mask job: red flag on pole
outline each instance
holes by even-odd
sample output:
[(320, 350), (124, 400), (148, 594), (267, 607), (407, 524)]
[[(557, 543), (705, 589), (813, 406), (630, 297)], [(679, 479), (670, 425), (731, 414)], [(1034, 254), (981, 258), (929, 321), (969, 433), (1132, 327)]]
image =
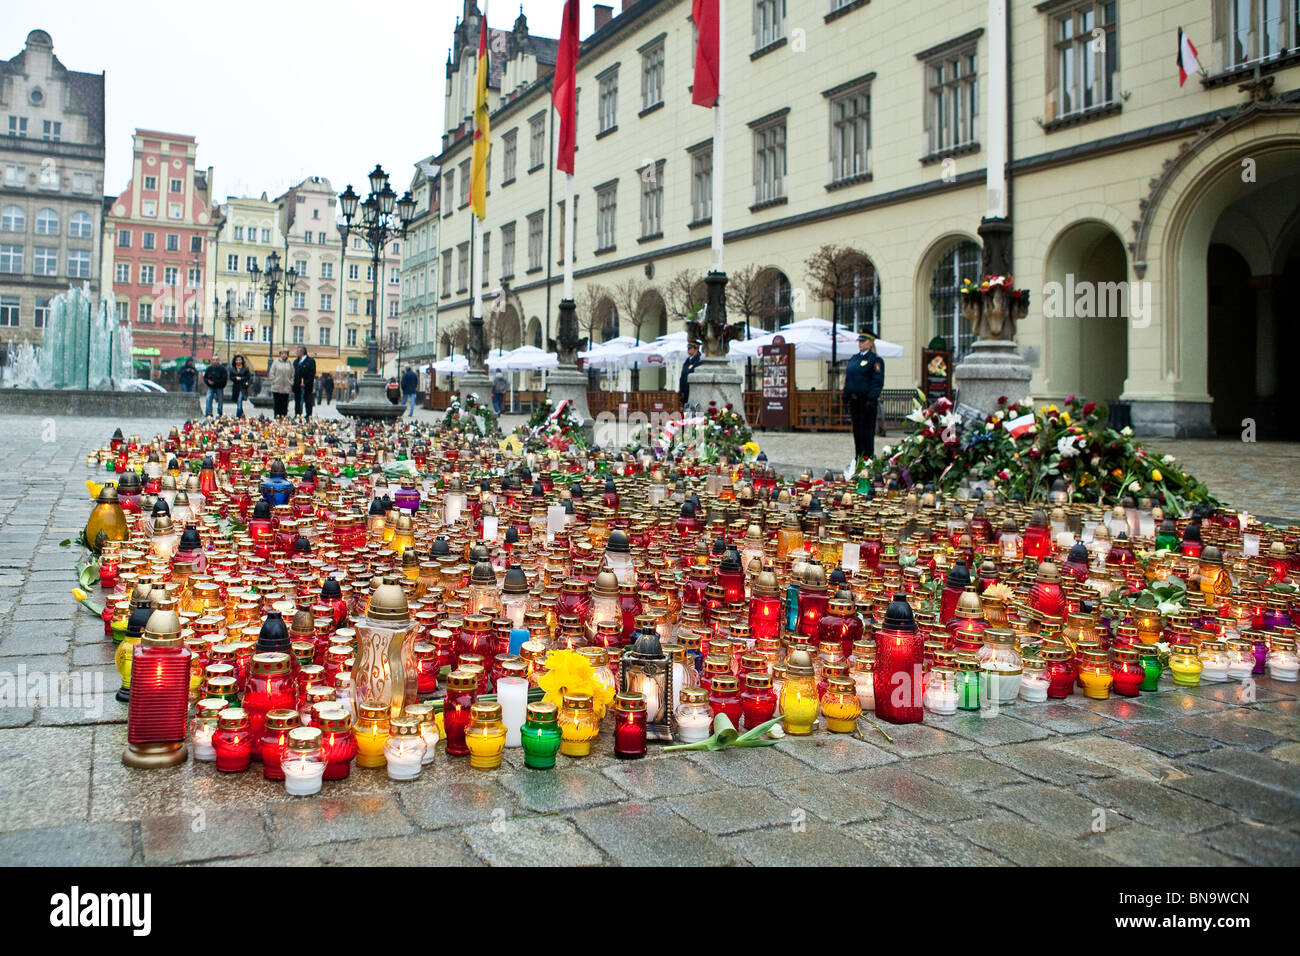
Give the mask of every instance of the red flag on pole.
[(697, 45), (692, 94), (692, 104), (711, 108), (716, 106), (719, 93), (719, 0), (692, 0), (692, 18), (697, 30)]
[(574, 174), (576, 109), (576, 67), (579, 50), (579, 7), (576, 0), (565, 0), (553, 85), (553, 103), (559, 115), (560, 129), (557, 146), (556, 167), (565, 173)]

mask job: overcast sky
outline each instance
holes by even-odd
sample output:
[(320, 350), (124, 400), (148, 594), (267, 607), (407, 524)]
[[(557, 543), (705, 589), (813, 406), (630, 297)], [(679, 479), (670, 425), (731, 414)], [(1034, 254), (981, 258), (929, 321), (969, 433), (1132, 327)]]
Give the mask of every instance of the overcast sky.
[[(195, 135), (200, 167), (213, 166), (217, 202), (230, 195), (273, 196), (309, 175), (325, 175), (339, 192), (350, 181), (363, 196), (366, 175), (378, 161), (388, 170), (399, 193), (409, 185), (415, 162), (437, 151), (442, 128), (446, 56), (464, 0), (383, 0), (379, 2), (240, 0), (200, 3), (158, 0), (48, 0), (43, 4), (11, 5), (0, 27), (0, 55), (7, 59), (22, 51), (27, 32), (38, 27), (52, 35), (56, 57), (70, 70), (106, 73), (106, 194), (118, 194), (130, 178), (132, 132), (138, 127)], [(532, 34), (557, 37), (563, 0), (523, 0)], [(492, 27), (510, 29), (519, 11), (519, 0), (492, 0), (488, 13)], [(582, 0), (582, 33), (591, 32), (594, 0)]]

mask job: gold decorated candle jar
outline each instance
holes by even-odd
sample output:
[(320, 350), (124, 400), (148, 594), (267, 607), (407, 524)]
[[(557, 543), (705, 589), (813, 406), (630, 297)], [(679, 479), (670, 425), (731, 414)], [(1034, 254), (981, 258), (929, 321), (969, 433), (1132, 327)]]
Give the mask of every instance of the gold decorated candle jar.
[(1187, 686), (1198, 686), (1203, 668), (1196, 646), (1189, 644), (1172, 644), (1170, 647), (1169, 668), (1176, 684)]
[(826, 726), (829, 731), (839, 733), (851, 733), (855, 729), (857, 719), (863, 711), (853, 679), (847, 676), (835, 675), (828, 678), (826, 691), (822, 697), (820, 704), (822, 713), (826, 718)]
[(387, 760), (383, 749), (389, 737), (389, 721), (390, 717), (388, 705), (375, 701), (363, 701), (358, 706), (358, 714), (354, 727), (357, 749), (356, 764), (362, 767), (377, 768), (386, 766)]
[(1134, 618), (1137, 628), (1139, 641), (1144, 644), (1155, 644), (1161, 640), (1163, 631), (1161, 615), (1158, 610), (1146, 608), (1139, 608), (1135, 613)]
[(1107, 653), (1103, 650), (1082, 650), (1078, 656), (1079, 672), (1079, 680), (1083, 687), (1085, 696), (1092, 699), (1108, 699), (1113, 681), (1113, 675)]
[(563, 698), (563, 705), (558, 716), (562, 737), (560, 752), (568, 757), (584, 757), (589, 755), (592, 741), (596, 738), (599, 732), (599, 723), (594, 713), (592, 696), (586, 694), (566, 694)]
[(469, 749), (471, 767), (478, 770), (492, 770), (500, 767), (505, 743), (506, 729), (502, 719), (502, 709), (499, 703), (485, 703), (474, 703), (471, 707), (471, 720), (465, 734), (466, 745)]

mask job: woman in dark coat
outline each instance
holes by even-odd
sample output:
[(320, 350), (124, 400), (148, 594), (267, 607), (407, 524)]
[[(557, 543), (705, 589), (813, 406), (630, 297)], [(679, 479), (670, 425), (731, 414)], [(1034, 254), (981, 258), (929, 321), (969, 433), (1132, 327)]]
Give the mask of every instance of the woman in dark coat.
[(237, 417), (244, 417), (242, 409), (244, 398), (251, 394), (252, 372), (242, 354), (236, 354), (232, 362), (230, 379), (233, 394), (237, 407)]

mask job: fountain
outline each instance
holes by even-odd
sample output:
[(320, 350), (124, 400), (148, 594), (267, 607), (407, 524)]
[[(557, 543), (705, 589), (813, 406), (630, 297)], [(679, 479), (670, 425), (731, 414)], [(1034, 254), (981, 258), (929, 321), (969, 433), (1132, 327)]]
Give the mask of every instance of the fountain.
[(9, 343), (0, 376), (0, 412), (43, 414), (55, 412), (107, 415), (185, 415), (198, 405), (196, 395), (119, 390), (133, 375), (133, 337), (130, 325), (117, 319), (106, 300), (93, 300), (87, 282), (53, 298), (41, 344)]

